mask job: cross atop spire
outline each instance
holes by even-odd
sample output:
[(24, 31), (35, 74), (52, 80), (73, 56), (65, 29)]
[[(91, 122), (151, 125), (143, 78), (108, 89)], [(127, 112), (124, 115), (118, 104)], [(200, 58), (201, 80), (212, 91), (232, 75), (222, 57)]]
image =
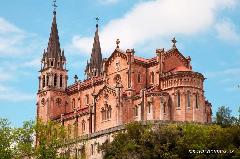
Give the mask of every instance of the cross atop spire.
[(119, 48), (120, 40), (118, 39), (116, 40), (117, 48)]
[(176, 41), (175, 36), (172, 40), (173, 46), (173, 48), (176, 48), (177, 39)]
[(98, 24), (100, 19), (99, 18), (99, 17), (94, 18), (96, 19), (96, 26), (98, 29)]
[(54, 10), (53, 13), (55, 16), (56, 14), (56, 8), (59, 6), (56, 5), (57, 1), (55, 0), (53, 0), (53, 5), (52, 5)]

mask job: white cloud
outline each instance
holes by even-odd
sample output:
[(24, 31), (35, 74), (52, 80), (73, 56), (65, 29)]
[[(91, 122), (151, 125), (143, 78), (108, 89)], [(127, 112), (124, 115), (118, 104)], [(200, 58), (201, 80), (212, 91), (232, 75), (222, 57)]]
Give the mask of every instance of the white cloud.
[(41, 43), (39, 39), (34, 34), (28, 33), (24, 31), (18, 27), (4, 19), (5, 18), (0, 17), (0, 56), (17, 56), (25, 54), (23, 55), (28, 55), (32, 53), (34, 49), (39, 48)]
[(240, 68), (229, 68), (224, 70), (212, 72), (207, 72), (206, 75), (207, 78), (211, 78), (218, 77), (216, 78), (223, 77), (231, 77), (233, 79), (235, 77), (239, 78), (240, 76)]
[(33, 59), (29, 61), (24, 62), (22, 65), (23, 67), (27, 67), (40, 69), (41, 63), (39, 58), (34, 58), (36, 59)]
[(22, 33), (23, 31), (14, 25), (4, 19), (0, 17), (0, 34), (13, 33)]
[(224, 21), (217, 23), (216, 26), (217, 34), (218, 38), (232, 43), (236, 43), (240, 42), (240, 34), (238, 33), (237, 33), (235, 25), (230, 21), (228, 20), (224, 20)]
[[(235, 0), (175, 0), (157, 0), (155, 1), (141, 1), (136, 5), (128, 12), (121, 18), (112, 20), (101, 30), (100, 34), (101, 42), (101, 46), (104, 53), (110, 54), (115, 47), (115, 42), (118, 37), (121, 42), (120, 46), (125, 49), (134, 47), (145, 44), (146, 42), (151, 43), (162, 38), (170, 38), (175, 35), (194, 35), (209, 28), (215, 24), (217, 11), (221, 9), (225, 9), (227, 7), (235, 7)], [(77, 49), (86, 53), (90, 53), (93, 41), (93, 37), (86, 37), (74, 36), (72, 42), (72, 46)]]
[[(0, 67), (0, 82), (10, 80), (12, 77), (11, 73), (10, 75), (8, 71), (7, 73), (3, 68)], [(1, 88), (0, 87), (0, 89), (1, 89)]]
[(24, 92), (14, 90), (16, 89), (11, 88), (1, 85), (0, 86), (0, 100), (3, 101), (12, 101), (10, 102), (26, 101), (33, 100), (35, 97), (35, 95), (26, 93)]

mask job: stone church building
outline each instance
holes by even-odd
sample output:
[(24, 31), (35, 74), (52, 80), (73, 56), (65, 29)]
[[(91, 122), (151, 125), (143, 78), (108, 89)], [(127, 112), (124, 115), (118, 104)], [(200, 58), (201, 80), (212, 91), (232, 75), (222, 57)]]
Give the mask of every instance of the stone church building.
[(41, 68), (39, 78), (39, 86), (37, 96), (37, 118), (46, 121), (53, 120), (58, 122), (65, 126), (68, 134), (69, 141), (66, 147), (60, 150), (61, 155), (70, 155), (80, 159), (84, 149), (87, 158), (102, 158), (102, 152), (98, 150), (98, 146), (107, 140), (112, 140), (112, 134), (122, 129), (124, 124), (134, 121), (190, 121), (202, 123), (210, 123), (212, 114), (211, 105), (205, 98), (203, 84), (205, 77), (200, 73), (192, 71), (191, 57), (186, 57), (177, 49), (175, 37), (172, 41), (173, 45), (171, 49), (157, 49), (155, 56), (147, 59), (138, 56), (134, 49), (121, 50), (118, 39), (116, 43), (116, 48), (109, 57), (105, 58), (102, 57), (100, 41), (97, 23), (95, 35), (93, 39), (93, 45), (90, 59), (87, 63), (85, 70), (86, 79), (80, 81), (75, 75), (75, 82), (68, 85), (68, 71), (66, 67), (66, 60), (64, 51), (60, 46), (56, 17), (56, 12), (54, 11), (50, 36), (47, 48), (43, 53), (41, 61)]

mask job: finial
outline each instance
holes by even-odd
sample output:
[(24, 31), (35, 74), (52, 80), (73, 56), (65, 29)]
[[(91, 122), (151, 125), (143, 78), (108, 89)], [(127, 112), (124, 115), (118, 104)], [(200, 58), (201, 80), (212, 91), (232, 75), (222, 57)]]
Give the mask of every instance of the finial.
[(117, 48), (119, 48), (120, 40), (118, 39), (116, 40)]
[(176, 44), (177, 42), (175, 38), (175, 36), (172, 40), (173, 46), (173, 48), (176, 48)]
[(94, 18), (96, 19), (96, 26), (98, 29), (98, 24), (100, 19), (99, 18), (99, 17)]
[(56, 5), (57, 1), (55, 0), (53, 0), (53, 5), (52, 5), (54, 9), (53, 14), (56, 15), (56, 8), (59, 6)]
[(78, 76), (76, 75), (74, 76), (75, 82), (76, 83), (78, 79)]

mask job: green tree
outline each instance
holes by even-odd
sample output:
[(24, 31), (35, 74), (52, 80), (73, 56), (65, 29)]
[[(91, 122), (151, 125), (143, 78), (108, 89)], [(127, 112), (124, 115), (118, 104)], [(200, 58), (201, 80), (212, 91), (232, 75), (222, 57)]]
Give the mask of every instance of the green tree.
[(13, 153), (11, 147), (13, 143), (13, 139), (12, 130), (10, 126), (10, 124), (7, 119), (0, 119), (0, 154), (1, 158), (8, 159), (12, 158), (13, 157)]
[(224, 127), (229, 126), (235, 124), (236, 124), (237, 119), (231, 115), (231, 109), (230, 111), (229, 107), (228, 107), (223, 106), (219, 107), (217, 112), (216, 113), (215, 123)]
[(14, 129), (13, 133), (14, 135), (14, 140), (15, 144), (14, 149), (14, 158), (30, 158), (34, 156), (34, 141), (35, 129), (34, 131), (35, 123), (32, 121), (26, 121), (28, 122), (24, 122), (23, 127), (18, 128)]
[(63, 143), (66, 136), (65, 130), (64, 127), (57, 123), (51, 121), (45, 124), (40, 121), (38, 121), (35, 128), (37, 140), (36, 151), (36, 158), (39, 159), (55, 159), (59, 158), (58, 155), (57, 151), (59, 147)]
[[(165, 159), (200, 159), (204, 159), (206, 158), (210, 159), (221, 158), (225, 159), (234, 158), (240, 158), (240, 140), (239, 136), (240, 132), (240, 128), (238, 125), (234, 125), (227, 127), (222, 127), (219, 125), (205, 125), (193, 123), (182, 123), (154, 125), (143, 125), (140, 123), (130, 123), (126, 128), (126, 129), (116, 134), (113, 141), (111, 143), (108, 141), (104, 143), (101, 147), (105, 154), (104, 158), (108, 159), (112, 158), (115, 159), (156, 159), (162, 158)], [(197, 153), (202, 151), (200, 150), (222, 150), (226, 151), (233, 150), (235, 153)], [(194, 150), (196, 153), (191, 153)]]

